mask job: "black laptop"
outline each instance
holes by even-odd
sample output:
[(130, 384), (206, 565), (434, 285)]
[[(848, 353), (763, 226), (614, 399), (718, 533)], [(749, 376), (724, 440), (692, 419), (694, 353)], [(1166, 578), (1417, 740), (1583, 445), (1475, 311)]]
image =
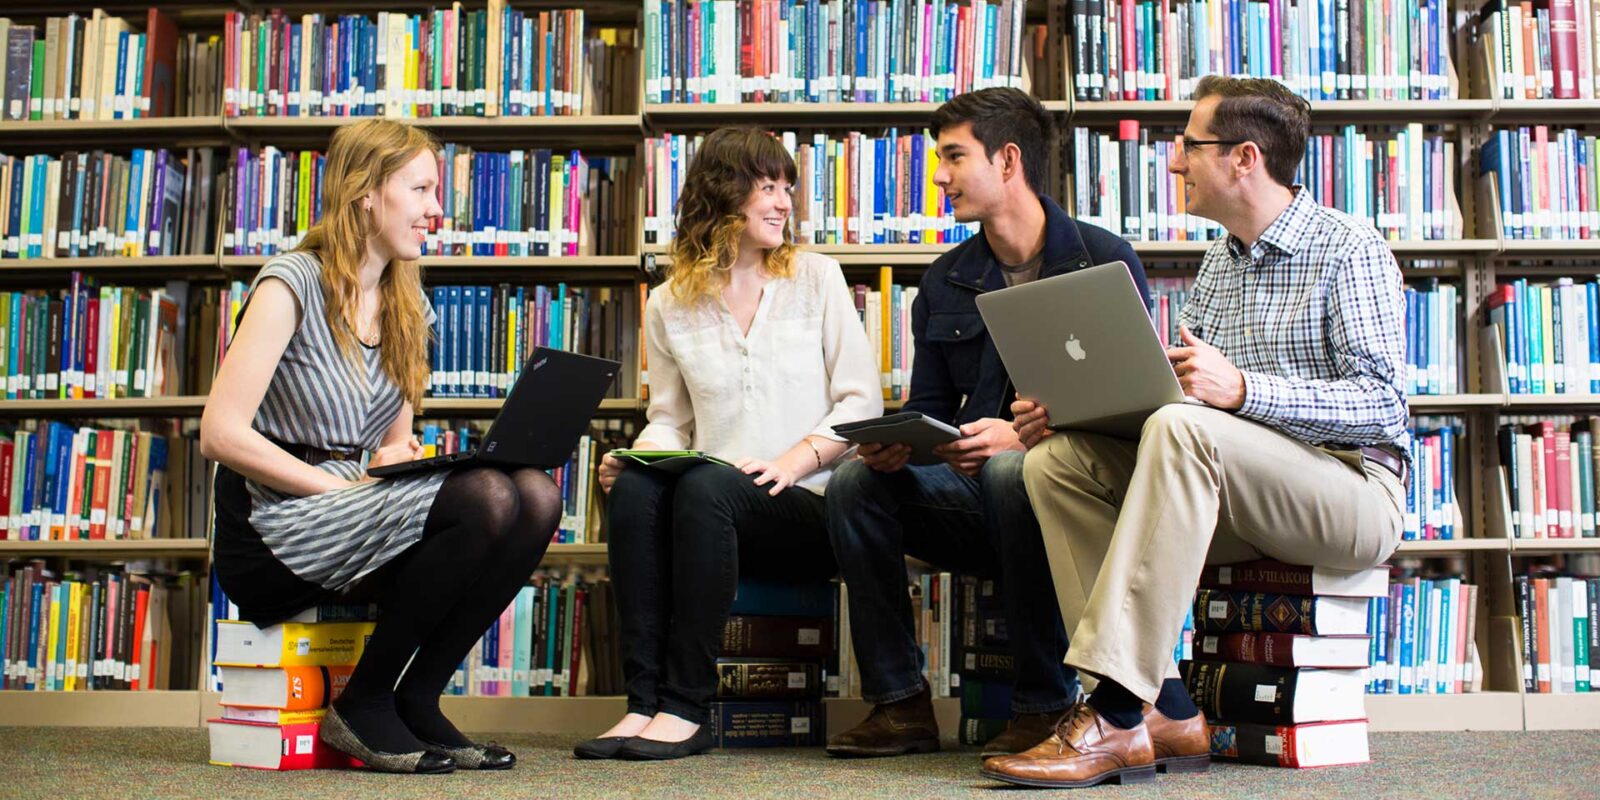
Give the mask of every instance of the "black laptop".
[(621, 366), (617, 361), (539, 347), (531, 354), (479, 447), (445, 455), (376, 467), (368, 470), (369, 475), (386, 478), (441, 468), (463, 467), (476, 464), (551, 469), (566, 465)]

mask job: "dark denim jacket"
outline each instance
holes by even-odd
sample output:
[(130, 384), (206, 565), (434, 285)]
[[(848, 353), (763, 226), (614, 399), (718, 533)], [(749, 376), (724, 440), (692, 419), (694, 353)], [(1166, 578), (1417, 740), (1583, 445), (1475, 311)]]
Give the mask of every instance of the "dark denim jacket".
[[(911, 390), (905, 409), (959, 425), (987, 417), (1011, 418), (1009, 407), (1014, 389), (976, 306), (977, 294), (1006, 287), (1002, 270), (981, 232), (940, 257), (924, 273), (912, 310), (912, 331), (915, 343)], [(1126, 261), (1146, 305), (1150, 296), (1142, 263), (1127, 242), (1107, 230), (1071, 219), (1050, 197), (1040, 196), (1046, 215), (1046, 233), (1040, 277), (1049, 277), (1115, 261)]]

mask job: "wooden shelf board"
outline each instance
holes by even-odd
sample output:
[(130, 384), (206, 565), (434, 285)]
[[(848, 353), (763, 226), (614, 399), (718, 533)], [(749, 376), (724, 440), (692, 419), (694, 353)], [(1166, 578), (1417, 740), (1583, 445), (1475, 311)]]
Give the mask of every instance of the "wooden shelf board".
[[(420, 262), (425, 270), (441, 269), (454, 271), (533, 270), (636, 269), (639, 264), (639, 255), (612, 255), (608, 256), (540, 256), (518, 257), (444, 256), (424, 256)], [(220, 258), (221, 267), (230, 271), (244, 272), (258, 269), (274, 256), (226, 255)]]
[(554, 544), (550, 545), (541, 564), (581, 565), (603, 565), (608, 563), (608, 546), (604, 543), (583, 543), (579, 544)]
[(170, 539), (69, 541), (0, 541), (0, 558), (17, 557), (61, 556), (90, 559), (118, 559), (179, 558), (193, 560), (209, 560), (210, 544), (206, 538), (175, 538)]
[(1591, 692), (1580, 694), (1523, 694), (1525, 713), (1525, 726), (1527, 730), (1591, 730), (1600, 728), (1600, 693)]
[(1438, 555), (1482, 551), (1505, 551), (1509, 549), (1509, 543), (1506, 539), (1483, 538), (1464, 538), (1451, 540), (1430, 540), (1402, 541), (1395, 552), (1396, 555)]
[[(1071, 116), (1074, 123), (1129, 119), (1169, 122), (1180, 122), (1186, 119), (1194, 107), (1194, 101), (1099, 101), (1071, 103)], [(1363, 100), (1359, 101), (1317, 101), (1310, 103), (1313, 124), (1335, 121), (1363, 121), (1380, 122), (1393, 121), (1398, 101)], [(1411, 118), (1423, 120), (1466, 120), (1486, 118), (1494, 111), (1494, 101), (1469, 99), (1405, 103), (1406, 112)]]
[[(1541, 240), (1507, 239), (1500, 243), (1499, 254), (1503, 257), (1544, 257), (1553, 258), (1590, 257), (1600, 255), (1600, 240)], [(1513, 270), (1520, 268), (1512, 266)]]
[(1563, 121), (1593, 120), (1600, 116), (1600, 100), (1580, 100), (1530, 99), (1502, 100), (1495, 101), (1495, 109), (1490, 119), (1496, 123), (1529, 122), (1546, 122), (1556, 119)]
[(1555, 394), (1525, 395), (1513, 394), (1506, 397), (1506, 405), (1511, 409), (1586, 408), (1600, 408), (1600, 395), (1588, 394)]
[(199, 718), (200, 693), (192, 690), (182, 691), (122, 691), (54, 692), (0, 691), (0, 718), (7, 725), (66, 727), (195, 727)]
[(117, 120), (46, 120), (22, 122), (0, 122), (0, 139), (21, 138), (42, 134), (53, 136), (99, 135), (126, 136), (146, 134), (193, 133), (223, 133), (225, 124), (220, 116), (192, 116), (188, 117), (145, 117)]
[(405, 117), (396, 118), (359, 116), (339, 117), (242, 117), (228, 118), (223, 122), (227, 129), (253, 133), (295, 131), (329, 131), (350, 123), (373, 118), (390, 119), (432, 129), (447, 130), (453, 133), (486, 131), (509, 132), (535, 132), (545, 130), (578, 131), (642, 133), (642, 116), (636, 115), (577, 115), (476, 117), (472, 116)]
[(926, 122), (941, 103), (846, 103), (748, 103), (726, 104), (688, 103), (645, 104), (644, 115), (645, 124), (655, 131), (671, 125), (701, 126), (720, 126), (732, 121), (752, 121), (797, 123), (809, 125), (846, 122), (853, 124), (885, 123), (906, 120)]
[[(503, 402), (503, 398), (442, 398), (424, 397), (418, 416), (434, 417), (447, 416), (492, 416), (498, 412)], [(624, 414), (641, 412), (645, 407), (645, 402), (636, 398), (610, 398), (602, 400), (597, 412), (601, 414)]]
[(604, 730), (621, 718), (626, 711), (627, 699), (622, 696), (534, 697), (480, 697), (446, 696), (441, 699), (441, 709), (463, 731), (506, 733), (554, 733), (577, 736), (592, 736)]
[(1512, 553), (1520, 555), (1536, 555), (1557, 554), (1573, 552), (1600, 552), (1600, 538), (1577, 538), (1567, 539), (1533, 538), (1531, 539), (1510, 539)]
[(1499, 394), (1486, 394), (1426, 395), (1412, 395), (1407, 398), (1409, 408), (1414, 413), (1433, 412), (1473, 408), (1496, 408), (1504, 405), (1504, 397)]
[(216, 255), (184, 255), (173, 256), (108, 257), (15, 259), (0, 260), (0, 269), (24, 269), (57, 270), (130, 269), (173, 267), (185, 268), (192, 267), (217, 267)]
[(1371, 730), (1376, 732), (1399, 731), (1452, 731), (1521, 730), (1523, 726), (1523, 711), (1521, 694), (1514, 692), (1483, 692), (1452, 695), (1367, 695), (1366, 706)]
[[(1498, 241), (1490, 239), (1454, 239), (1450, 240), (1396, 240), (1387, 242), (1395, 256), (1406, 257), (1438, 257), (1489, 254), (1498, 251)], [(1154, 256), (1198, 258), (1204, 255), (1213, 244), (1214, 240), (1187, 240), (1183, 241), (1136, 241), (1130, 242), (1134, 250), (1142, 256)]]
[(101, 400), (0, 400), (0, 417), (42, 416), (61, 417), (105, 418), (196, 416), (203, 410), (206, 400), (205, 396), (168, 396), (148, 398), (128, 398)]

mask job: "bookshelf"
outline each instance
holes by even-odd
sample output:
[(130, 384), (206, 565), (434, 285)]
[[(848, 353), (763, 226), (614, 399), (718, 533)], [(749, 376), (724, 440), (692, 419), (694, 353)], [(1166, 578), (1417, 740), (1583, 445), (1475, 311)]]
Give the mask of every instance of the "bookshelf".
[[(1600, 696), (1523, 695), (1511, 583), (1514, 557), (1600, 551), (1600, 540), (1515, 540), (1499, 517), (1493, 431), (1501, 415), (1564, 411), (1600, 411), (1600, 395), (1515, 396), (1496, 387), (1481, 367), (1478, 337), (1465, 335), (1461, 394), (1411, 397), (1413, 415), (1459, 415), (1467, 427), (1456, 477), (1467, 537), (1453, 540), (1402, 542), (1395, 557), (1465, 559), (1482, 592), (1478, 641), (1488, 675), (1483, 693), (1445, 696), (1368, 696), (1368, 711), (1375, 730), (1507, 730), (1564, 727), (1600, 728)], [(1456, 190), (1468, 228), (1460, 238), (1391, 242), (1407, 279), (1438, 278), (1461, 286), (1464, 333), (1482, 327), (1481, 303), (1500, 279), (1600, 273), (1600, 241), (1535, 241), (1506, 239), (1476, 177), (1476, 150), (1493, 128), (1529, 124), (1592, 125), (1600, 116), (1600, 101), (1485, 99), (1470, 59), (1459, 59), (1462, 99), (1429, 101), (1329, 101), (1312, 103), (1313, 126), (1421, 123), (1448, 128), (1460, 161)], [(434, 130), (442, 140), (489, 147), (559, 146), (638, 156), (643, 137), (747, 122), (772, 129), (875, 129), (922, 124), (938, 103), (739, 103), (727, 104), (647, 103), (621, 114), (479, 118), (446, 116), (407, 120)], [(360, 118), (290, 118), (207, 115), (103, 121), (0, 122), (0, 150), (13, 153), (154, 143), (170, 146), (321, 146), (335, 126)], [(199, 725), (214, 713), (217, 696), (201, 691), (67, 693), (0, 692), (0, 720), (43, 725)], [(0, 260), (0, 283), (13, 286), (59, 285), (74, 270), (112, 281), (186, 280), (211, 284), (246, 279), (267, 260), (263, 256), (216, 255)], [(427, 257), (423, 262), (431, 283), (473, 279), (643, 282), (650, 267), (671, 264), (663, 246), (630, 248), (620, 255), (565, 257)], [(1063, 93), (1043, 101), (1065, 131), (1077, 126), (1104, 130), (1127, 118), (1170, 133), (1180, 129), (1194, 104), (1188, 101), (1077, 101), (1073, 99), (1067, 2), (1030, 2), (1030, 23), (1043, 16)], [(446, 697), (445, 709), (467, 729), (590, 733), (620, 715), (623, 701), (615, 697), (533, 698)], [(205, 565), (210, 557), (206, 538), (98, 542), (0, 542), (0, 559), (44, 557), (110, 561), (163, 558)], [(202, 395), (91, 401), (0, 401), (0, 418), (196, 418), (205, 407)], [(925, 267), (952, 245), (823, 245), (814, 247), (854, 271), (888, 265), (909, 272)], [(1191, 277), (1209, 242), (1133, 242), (1152, 277)], [(177, 22), (183, 32), (220, 30), (222, 11), (259, 8), (207, 0), (182, 0)], [(487, 418), (499, 407), (500, 400), (429, 398), (421, 415)], [(556, 544), (547, 551), (545, 565), (595, 566), (606, 563), (605, 544)], [(638, 3), (609, 1), (589, 13), (598, 24), (643, 27)], [(867, 713), (861, 700), (829, 699), (829, 730), (841, 730)], [(601, 416), (638, 417), (647, 405), (640, 399), (604, 400)], [(1066, 200), (1071, 159), (1056, 157), (1051, 179), (1054, 196)], [(327, 9), (332, 13), (374, 13), (396, 4), (351, 0)], [(6, 12), (16, 18), (61, 13), (54, 5), (30, 2)], [(936, 703), (947, 734), (955, 732), (959, 711), (953, 700)], [(113, 0), (108, 9), (133, 18), (151, 3)], [(513, 9), (573, 7), (578, 3), (512, 1)], [(318, 10), (309, 3), (289, 5), (292, 14)], [(643, 241), (637, 213), (631, 242)], [(415, 13), (424, 4), (401, 3)]]

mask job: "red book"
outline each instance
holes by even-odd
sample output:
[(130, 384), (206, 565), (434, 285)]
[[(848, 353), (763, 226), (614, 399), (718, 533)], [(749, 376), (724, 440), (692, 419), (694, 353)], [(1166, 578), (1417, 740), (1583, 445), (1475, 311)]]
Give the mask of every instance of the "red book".
[(99, 297), (91, 291), (88, 299), (85, 316), (86, 321), (83, 332), (84, 340), (84, 398), (93, 399), (102, 396), (96, 381), (98, 368), (98, 333), (100, 329), (101, 303)]
[(1138, 47), (1138, 28), (1135, 21), (1141, 18), (1137, 12), (1138, 4), (1133, 0), (1121, 0), (1121, 12), (1120, 17), (1122, 40), (1121, 56), (1122, 60), (1122, 77), (1121, 86), (1124, 100), (1138, 100), (1140, 89), (1137, 79), (1139, 65), (1138, 60), (1142, 55)]
[(147, 34), (143, 83), (141, 89), (142, 96), (148, 98), (149, 106), (141, 109), (141, 115), (163, 117), (172, 116), (174, 107), (175, 79), (178, 33), (176, 25), (171, 18), (155, 7), (150, 7), (147, 12), (146, 29)]
[(1557, 472), (1554, 422), (1548, 419), (1537, 423), (1542, 441), (1545, 509), (1545, 536), (1555, 538), (1560, 536), (1559, 525), (1559, 491), (1557, 487), (1561, 482), (1562, 473)]
[(1554, 82), (1553, 95), (1555, 99), (1576, 99), (1580, 97), (1578, 85), (1579, 69), (1578, 19), (1575, 0), (1549, 0), (1550, 54)]
[(235, 88), (238, 78), (235, 67), (238, 57), (238, 39), (236, 33), (239, 16), (238, 11), (226, 11), (224, 21), (225, 56), (224, 61), (224, 115), (228, 117), (238, 116), (239, 102)]
[(570, 633), (570, 645), (568, 649), (570, 661), (566, 679), (565, 695), (570, 696), (574, 695), (578, 687), (579, 668), (582, 649), (582, 632), (584, 621), (583, 611), (586, 604), (586, 589), (576, 586), (573, 591), (572, 621)]
[(330, 747), (321, 741), (319, 735), (320, 722), (314, 721), (280, 725), (220, 719), (213, 719), (209, 721), (210, 739), (210, 764), (272, 770), (334, 769), (357, 766), (360, 762)]
[(1261, 664), (1284, 667), (1304, 667), (1360, 669), (1369, 666), (1370, 636), (1313, 636), (1268, 632), (1245, 632), (1243, 633), (1205, 634), (1198, 637), (1194, 646), (1194, 660)]
[(1572, 465), (1570, 449), (1571, 445), (1570, 432), (1565, 429), (1553, 431), (1555, 468), (1553, 484), (1555, 490), (1557, 514), (1557, 533), (1562, 538), (1570, 538), (1574, 537), (1573, 522), (1574, 510), (1573, 506), (1571, 469)]
[(1224, 722), (1208, 722), (1213, 757), (1266, 766), (1306, 768), (1366, 763), (1370, 761), (1367, 720), (1292, 724), (1288, 725), (1238, 724)]

